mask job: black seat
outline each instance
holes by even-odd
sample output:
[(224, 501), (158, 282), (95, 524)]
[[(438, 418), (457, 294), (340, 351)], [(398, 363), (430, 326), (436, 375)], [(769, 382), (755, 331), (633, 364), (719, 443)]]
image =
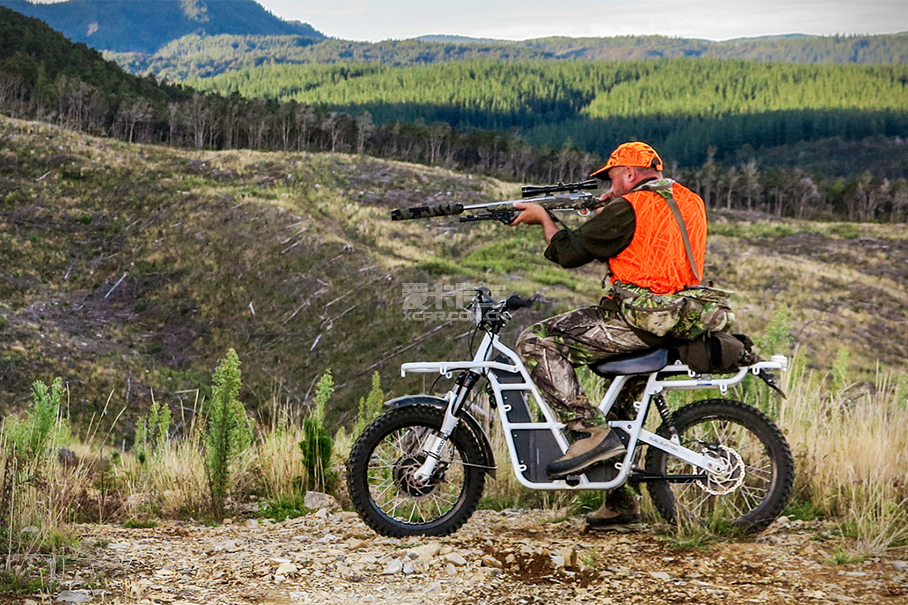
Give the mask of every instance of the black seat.
[(669, 349), (661, 348), (643, 352), (634, 352), (613, 357), (587, 366), (597, 375), (607, 378), (612, 378), (619, 375), (648, 374), (663, 368), (667, 365), (669, 356)]

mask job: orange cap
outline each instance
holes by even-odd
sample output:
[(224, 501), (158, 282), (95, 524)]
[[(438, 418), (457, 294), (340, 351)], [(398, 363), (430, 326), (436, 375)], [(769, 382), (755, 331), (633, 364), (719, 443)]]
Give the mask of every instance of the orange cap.
[(604, 166), (590, 175), (591, 178), (598, 178), (607, 179), (607, 172), (612, 168), (618, 166), (640, 167), (651, 168), (662, 171), (663, 167), (663, 161), (656, 151), (646, 143), (640, 142), (628, 142), (620, 145), (612, 153)]

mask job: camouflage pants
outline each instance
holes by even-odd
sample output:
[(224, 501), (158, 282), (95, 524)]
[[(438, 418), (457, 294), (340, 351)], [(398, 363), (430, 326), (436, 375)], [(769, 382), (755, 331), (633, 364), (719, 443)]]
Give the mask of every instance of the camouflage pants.
[[(601, 424), (605, 420), (599, 411), (588, 399), (579, 382), (574, 368), (600, 361), (619, 354), (648, 349), (647, 345), (638, 338), (623, 319), (613, 316), (599, 306), (583, 308), (547, 319), (531, 326), (519, 336), (515, 350), (525, 362), (531, 377), (546, 401), (559, 415), (563, 422), (577, 421), (586, 426)], [(636, 394), (633, 387), (625, 390), (623, 400), (618, 404), (626, 404), (629, 395), (631, 403)]]

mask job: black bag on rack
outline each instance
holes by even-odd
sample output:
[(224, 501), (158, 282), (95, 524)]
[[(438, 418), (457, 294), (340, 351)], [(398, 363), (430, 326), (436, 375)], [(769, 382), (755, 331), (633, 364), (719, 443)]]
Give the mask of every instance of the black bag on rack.
[(753, 341), (745, 334), (730, 334), (726, 332), (709, 332), (695, 340), (683, 343), (677, 347), (678, 353), (682, 362), (695, 372), (707, 374), (719, 374), (735, 372), (742, 367), (753, 364), (762, 359), (752, 351)]

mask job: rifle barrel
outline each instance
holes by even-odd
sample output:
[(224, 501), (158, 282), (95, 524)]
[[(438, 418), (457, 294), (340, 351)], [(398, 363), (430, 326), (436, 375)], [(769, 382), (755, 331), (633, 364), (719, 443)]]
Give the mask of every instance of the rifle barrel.
[(509, 200), (468, 205), (460, 203), (439, 204), (395, 209), (391, 211), (391, 220), (396, 221), (418, 219), (440, 216), (451, 216), (463, 214), (465, 211), (484, 210), (492, 212), (509, 211), (520, 212), (514, 208), (514, 203), (534, 203), (539, 204), (549, 210), (576, 210), (585, 208), (592, 209), (599, 205), (599, 198), (589, 193), (576, 191), (571, 193), (537, 195), (533, 197), (514, 200)]
[(406, 220), (425, 218), (436, 216), (450, 216), (462, 214), (464, 210), (464, 205), (460, 203), (452, 204), (441, 204), (408, 208), (395, 209), (391, 211), (391, 218), (393, 221)]

